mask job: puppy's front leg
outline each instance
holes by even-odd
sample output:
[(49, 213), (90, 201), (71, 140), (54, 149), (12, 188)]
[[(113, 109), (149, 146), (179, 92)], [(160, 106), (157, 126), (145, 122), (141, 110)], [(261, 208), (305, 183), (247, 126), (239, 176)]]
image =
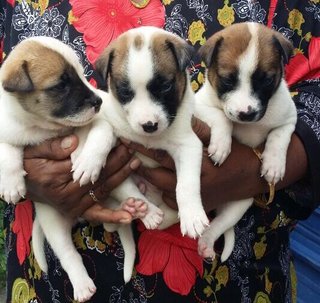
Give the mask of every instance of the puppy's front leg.
[(268, 136), (266, 141), (265, 148), (262, 154), (262, 162), (261, 175), (264, 176), (267, 181), (271, 183), (276, 183), (284, 177), (286, 165), (286, 157), (288, 148), (291, 138), (293, 131), (294, 133), (295, 125), (291, 123), (277, 128), (271, 131)]
[(183, 142), (178, 147), (171, 144), (169, 144), (172, 148), (168, 151), (173, 158), (176, 166), (177, 178), (176, 195), (179, 212), (180, 224), (181, 232), (183, 235), (187, 235), (193, 238), (200, 236), (209, 223), (208, 219), (202, 205), (200, 193), (200, 181), (202, 157), (202, 144), (198, 137), (191, 131), (190, 135), (185, 136)]
[(214, 163), (221, 165), (229, 155), (231, 151), (233, 125), (232, 121), (227, 118), (223, 110), (219, 108), (198, 104), (196, 107), (196, 116), (203, 121), (210, 127), (211, 131), (211, 136), (210, 143), (208, 147), (208, 152), (209, 156)]
[(101, 169), (105, 165), (107, 157), (110, 151), (115, 144), (116, 140), (111, 126), (105, 119), (99, 118), (94, 120), (92, 124), (83, 127), (76, 130), (76, 133), (79, 138), (79, 144), (76, 150), (72, 153), (71, 158), (74, 166), (72, 167), (74, 180), (80, 182), (80, 186), (86, 184), (90, 181), (93, 183), (98, 179)]
[(17, 203), (26, 193), (26, 189), (24, 177), (27, 174), (23, 168), (23, 148), (5, 143), (0, 143), (0, 195), (6, 202), (11, 203)]

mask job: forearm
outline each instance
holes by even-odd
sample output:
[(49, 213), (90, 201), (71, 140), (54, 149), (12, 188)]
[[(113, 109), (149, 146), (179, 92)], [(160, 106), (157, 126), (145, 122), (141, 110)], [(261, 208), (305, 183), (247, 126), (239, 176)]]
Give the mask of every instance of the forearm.
[[(234, 140), (231, 153), (221, 167), (217, 168), (214, 174), (207, 173), (202, 183), (202, 192), (203, 202), (206, 210), (209, 211), (213, 209), (218, 205), (222, 203), (252, 197), (260, 193), (268, 192), (269, 188), (268, 184), (260, 174), (261, 162), (255, 154), (252, 149), (239, 143)], [(286, 174), (282, 181), (276, 183), (276, 190), (281, 189), (302, 179), (307, 175), (307, 156), (303, 145), (298, 136), (294, 134), (288, 149), (287, 157)], [(264, 147), (261, 147), (261, 152)]]

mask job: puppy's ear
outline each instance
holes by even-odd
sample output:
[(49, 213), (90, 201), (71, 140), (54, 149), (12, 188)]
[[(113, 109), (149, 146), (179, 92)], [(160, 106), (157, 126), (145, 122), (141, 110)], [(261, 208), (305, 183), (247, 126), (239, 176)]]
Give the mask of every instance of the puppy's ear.
[(281, 56), (283, 60), (283, 64), (287, 64), (293, 52), (294, 48), (292, 43), (280, 33), (275, 31), (274, 35), (273, 36), (273, 41)]
[(104, 89), (108, 92), (109, 89), (108, 84), (108, 77), (111, 71), (112, 67), (112, 63), (114, 56), (114, 48), (110, 46), (108, 46), (99, 57), (95, 63), (95, 66), (96, 70), (101, 77), (102, 78), (104, 87), (102, 88)]
[(179, 70), (181, 71), (185, 71), (185, 70), (189, 64), (194, 52), (194, 48), (191, 46), (185, 41), (181, 39), (175, 37), (169, 38), (167, 38), (165, 42), (168, 47), (173, 54)]
[(9, 92), (30, 92), (34, 90), (34, 86), (30, 77), (28, 70), (28, 66), (27, 61), (23, 61), (20, 65), (13, 65), (13, 64), (7, 67), (8, 71), (5, 76), (2, 83), (4, 90), (8, 91)]
[(200, 48), (198, 52), (200, 58), (205, 64), (207, 68), (211, 67), (216, 61), (218, 52), (221, 45), (223, 41), (223, 37), (219, 35), (214, 35), (208, 39), (206, 43), (202, 46)]

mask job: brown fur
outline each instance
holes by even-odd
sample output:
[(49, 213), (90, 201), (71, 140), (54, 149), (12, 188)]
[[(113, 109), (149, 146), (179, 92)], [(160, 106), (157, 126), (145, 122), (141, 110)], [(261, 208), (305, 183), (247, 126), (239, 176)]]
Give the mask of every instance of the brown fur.
[(56, 83), (68, 64), (64, 58), (58, 53), (50, 49), (45, 47), (39, 43), (32, 41), (28, 41), (23, 46), (12, 52), (6, 63), (6, 68), (4, 69), (3, 80), (3, 84), (4, 88), (8, 87), (14, 90), (23, 92), (25, 88), (28, 92), (32, 86), (34, 90), (42, 90), (55, 84)]
[[(96, 68), (104, 73), (107, 81), (107, 75), (110, 71), (112, 80), (109, 84), (112, 91), (115, 91), (115, 83), (126, 80), (127, 59), (129, 48), (132, 45), (138, 50), (145, 46), (146, 41), (143, 41), (143, 37), (139, 35), (133, 37), (130, 35), (124, 34), (118, 38), (116, 42), (111, 43), (105, 50), (96, 63)], [(175, 79), (176, 83), (176, 88), (179, 95), (179, 100), (182, 100), (184, 93), (187, 79), (184, 72), (180, 72), (174, 54), (168, 45), (168, 42), (175, 46), (178, 52), (182, 52), (185, 47), (180, 40), (171, 35), (163, 33), (165, 34), (156, 34), (151, 42), (151, 50), (153, 54), (154, 64), (154, 71), (170, 79)], [(176, 54), (183, 57), (183, 53), (179, 54)], [(111, 56), (113, 61), (110, 63)]]
[[(224, 76), (235, 72), (238, 68), (239, 60), (236, 60), (245, 52), (252, 37), (247, 24), (245, 23), (239, 23), (218, 32), (208, 39), (205, 45), (200, 48), (200, 55), (208, 66), (208, 79), (212, 86), (216, 86), (217, 74)], [(274, 39), (277, 39), (282, 47), (285, 54), (289, 56), (292, 50), (292, 47), (289, 41), (283, 37), (283, 35), (275, 31), (271, 30), (260, 24), (256, 24), (258, 27), (258, 42), (262, 47), (257, 48), (259, 51), (258, 56), (259, 68), (272, 74), (276, 74), (279, 82), (281, 74), (281, 69), (279, 69), (279, 53), (275, 48), (274, 43)], [(217, 46), (219, 47), (217, 56), (213, 61), (212, 56)]]

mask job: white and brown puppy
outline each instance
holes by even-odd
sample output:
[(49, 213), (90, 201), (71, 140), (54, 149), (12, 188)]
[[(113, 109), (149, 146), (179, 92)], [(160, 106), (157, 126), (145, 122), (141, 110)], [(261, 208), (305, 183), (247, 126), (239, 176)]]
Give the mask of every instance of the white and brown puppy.
[[(193, 131), (191, 125), (191, 120), (194, 110), (194, 94), (190, 86), (188, 74), (186, 70), (191, 54), (191, 47), (182, 39), (157, 27), (141, 27), (127, 31), (110, 44), (97, 61), (95, 66), (102, 76), (106, 84), (107, 98), (105, 115), (107, 120), (112, 124), (116, 135), (141, 144), (146, 147), (166, 150), (172, 157), (175, 163), (177, 172), (177, 181), (176, 194), (179, 211), (180, 224), (182, 234), (195, 238), (203, 232), (208, 223), (207, 217), (203, 208), (200, 193), (200, 174), (202, 155), (202, 144)], [(132, 179), (130, 177), (120, 188), (111, 194), (116, 200), (121, 201), (129, 195), (144, 201), (148, 204), (148, 211), (146, 217), (141, 220), (147, 223), (147, 228), (164, 228), (178, 221), (177, 213), (169, 209), (162, 201), (160, 192), (153, 188), (149, 187), (145, 196), (140, 193)], [(131, 246), (130, 253), (131, 265), (135, 247)], [(162, 213), (159, 208), (165, 213), (162, 224)], [(110, 225), (105, 227), (110, 231)]]
[[(199, 50), (200, 56), (207, 66), (206, 79), (204, 85), (196, 95), (196, 116), (206, 122), (211, 128), (211, 140), (208, 149), (209, 155), (214, 163), (221, 165), (230, 153), (232, 136), (242, 143), (254, 148), (265, 142), (265, 146), (262, 156), (261, 174), (269, 182), (277, 183), (284, 175), (285, 171), (287, 150), (297, 119), (296, 109), (283, 76), (283, 64), (287, 62), (293, 48), (290, 42), (281, 34), (258, 23), (244, 23), (232, 25), (213, 35)], [(245, 200), (229, 202), (217, 209), (217, 215), (199, 240), (199, 253), (204, 257), (214, 257), (213, 244), (225, 232), (225, 245), (221, 257), (222, 261), (226, 260), (232, 252), (234, 245), (234, 232), (233, 227), (241, 218), (254, 200), (250, 198)]]
[[(96, 180), (106, 159), (106, 155), (110, 150), (115, 141), (108, 141), (104, 134), (109, 131), (109, 124), (97, 114), (103, 101), (83, 76), (83, 70), (75, 53), (66, 45), (56, 39), (44, 37), (37, 37), (23, 40), (8, 56), (0, 69), (0, 193), (3, 199), (10, 203), (15, 203), (26, 194), (24, 177), (26, 173), (23, 168), (23, 150), (25, 146), (37, 144), (47, 139), (71, 133), (79, 127), (83, 128), (78, 132), (80, 143), (78, 148), (73, 155), (74, 162), (77, 158), (83, 159), (74, 167), (75, 179), (80, 179), (81, 183), (85, 183)], [(82, 302), (88, 300), (92, 296), (96, 289), (83, 264), (81, 257), (74, 247), (71, 236), (71, 228), (74, 222), (51, 207), (43, 203), (35, 202), (36, 216), (33, 228), (33, 246), (35, 256), (43, 272), (48, 270), (44, 253), (43, 242), (45, 236), (69, 277), (74, 289), (74, 299)], [(105, 143), (98, 146), (93, 144), (99, 140)], [(94, 156), (95, 162), (85, 160)]]

